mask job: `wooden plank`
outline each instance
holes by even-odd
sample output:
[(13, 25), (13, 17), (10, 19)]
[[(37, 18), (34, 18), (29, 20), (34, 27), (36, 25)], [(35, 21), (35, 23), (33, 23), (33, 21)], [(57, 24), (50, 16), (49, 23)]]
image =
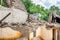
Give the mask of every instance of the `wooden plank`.
[(53, 40), (56, 40), (56, 29), (53, 29)]
[(32, 31), (29, 35), (29, 40), (33, 40), (34, 35)]

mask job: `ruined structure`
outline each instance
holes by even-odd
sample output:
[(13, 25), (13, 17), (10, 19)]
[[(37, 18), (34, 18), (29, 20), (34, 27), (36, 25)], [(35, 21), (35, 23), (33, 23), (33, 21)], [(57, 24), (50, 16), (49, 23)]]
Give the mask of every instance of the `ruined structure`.
[[(8, 33), (13, 33), (14, 35), (15, 31), (18, 31), (20, 36), (20, 32), (22, 36), (21, 38), (20, 37), (16, 39), (13, 40), (35, 40), (36, 39), (36, 40), (52, 40), (53, 39), (53, 32), (52, 29), (48, 29), (46, 24), (48, 24), (48, 22), (45, 22), (45, 21), (40, 20), (40, 19), (36, 18), (34, 16), (29, 15), (29, 21), (26, 20), (28, 19), (28, 13), (26, 11), (24, 6), (22, 6), (23, 4), (21, 4), (22, 2), (19, 0), (16, 1), (16, 0), (14, 0), (14, 2), (13, 2), (13, 6), (11, 6), (11, 8), (4, 7), (0, 6), (0, 21), (3, 17), (5, 17), (8, 13), (11, 13), (5, 20), (3, 20), (2, 24), (5, 24), (5, 25), (2, 26), (2, 27), (0, 27), (0, 30), (3, 30), (3, 34), (6, 34), (7, 35)], [(5, 35), (1, 35), (5, 37)], [(8, 5), (10, 5), (9, 3)], [(5, 22), (7, 23), (5, 24)], [(8, 30), (7, 32), (6, 30)], [(1, 33), (2, 31), (0, 31)], [(49, 27), (49, 24), (48, 27)], [(2, 10), (4, 10), (2, 11)], [(7, 2), (8, 3), (8, 2)], [(20, 3), (20, 4), (19, 4)], [(17, 32), (16, 32), (17, 33)], [(11, 36), (10, 36), (11, 37)], [(15, 36), (14, 36), (15, 37)], [(17, 37), (17, 36), (16, 36)], [(11, 38), (10, 39), (11, 39)]]

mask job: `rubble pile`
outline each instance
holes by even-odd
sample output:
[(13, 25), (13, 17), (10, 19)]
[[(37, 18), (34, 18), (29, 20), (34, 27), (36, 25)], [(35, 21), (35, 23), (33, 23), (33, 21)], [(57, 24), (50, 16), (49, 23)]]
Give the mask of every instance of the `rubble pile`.
[[(11, 12), (11, 15), (9, 16), (4, 20), (2, 22), (0, 25), (0, 29), (3, 28), (9, 27), (13, 29), (13, 30), (20, 31), (23, 35), (23, 37), (21, 39), (24, 38), (23, 40), (25, 40), (25, 37), (27, 40), (29, 38), (29, 34), (30, 32), (34, 32), (35, 35), (36, 33), (36, 29), (42, 25), (44, 25), (45, 22), (46, 24), (46, 22), (34, 17), (35, 16), (31, 16), (29, 13), (29, 19), (27, 13), (18, 9), (14, 9), (13, 7), (12, 9), (10, 8), (1, 7), (0, 5), (0, 10), (1, 8), (0, 13), (1, 11), (0, 16), (1, 15), (0, 18), (1, 16), (0, 20), (5, 16), (6, 16), (7, 13)], [(17, 39), (17, 40), (21, 40), (19, 39)], [(2, 12), (2, 10), (3, 10), (3, 11)], [(2, 15), (2, 13), (3, 13), (3, 14)], [(27, 18), (28, 18), (28, 19), (27, 20)], [(35, 38), (34, 37), (34, 39), (35, 39)]]
[[(40, 24), (42, 23), (33, 19), (29, 19), (31, 20), (35, 20), (33, 21), (29, 21), (31, 22), (26, 21), (24, 24), (14, 23), (8, 24), (10, 23), (2, 22), (3, 25), (2, 28), (9, 27), (13, 29), (13, 30), (20, 31), (23, 35), (23, 37), (21, 39), (25, 39), (26, 37), (26, 40), (29, 38), (29, 33), (32, 32), (36, 31), (36, 29), (40, 26), (44, 24)], [(20, 39), (16, 39), (19, 40), (20, 40)], [(35, 22), (34, 23), (34, 21), (35, 21)]]

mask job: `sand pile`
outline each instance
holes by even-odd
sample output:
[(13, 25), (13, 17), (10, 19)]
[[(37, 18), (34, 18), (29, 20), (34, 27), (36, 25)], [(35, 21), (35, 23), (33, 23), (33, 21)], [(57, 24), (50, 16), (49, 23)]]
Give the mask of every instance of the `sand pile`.
[(6, 28), (0, 28), (0, 40), (1, 40), (5, 39), (3, 40), (7, 39), (5, 40), (9, 39), (13, 39), (20, 38), (22, 35), (23, 34), (18, 31), (14, 30), (9, 27), (4, 27)]

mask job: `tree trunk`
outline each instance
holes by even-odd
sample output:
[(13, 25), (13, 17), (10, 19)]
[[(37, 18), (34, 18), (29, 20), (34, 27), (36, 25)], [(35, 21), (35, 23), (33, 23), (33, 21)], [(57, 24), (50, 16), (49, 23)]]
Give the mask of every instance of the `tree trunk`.
[(7, 7), (11, 8), (12, 6), (12, 0), (5, 0), (6, 4), (7, 2)]

